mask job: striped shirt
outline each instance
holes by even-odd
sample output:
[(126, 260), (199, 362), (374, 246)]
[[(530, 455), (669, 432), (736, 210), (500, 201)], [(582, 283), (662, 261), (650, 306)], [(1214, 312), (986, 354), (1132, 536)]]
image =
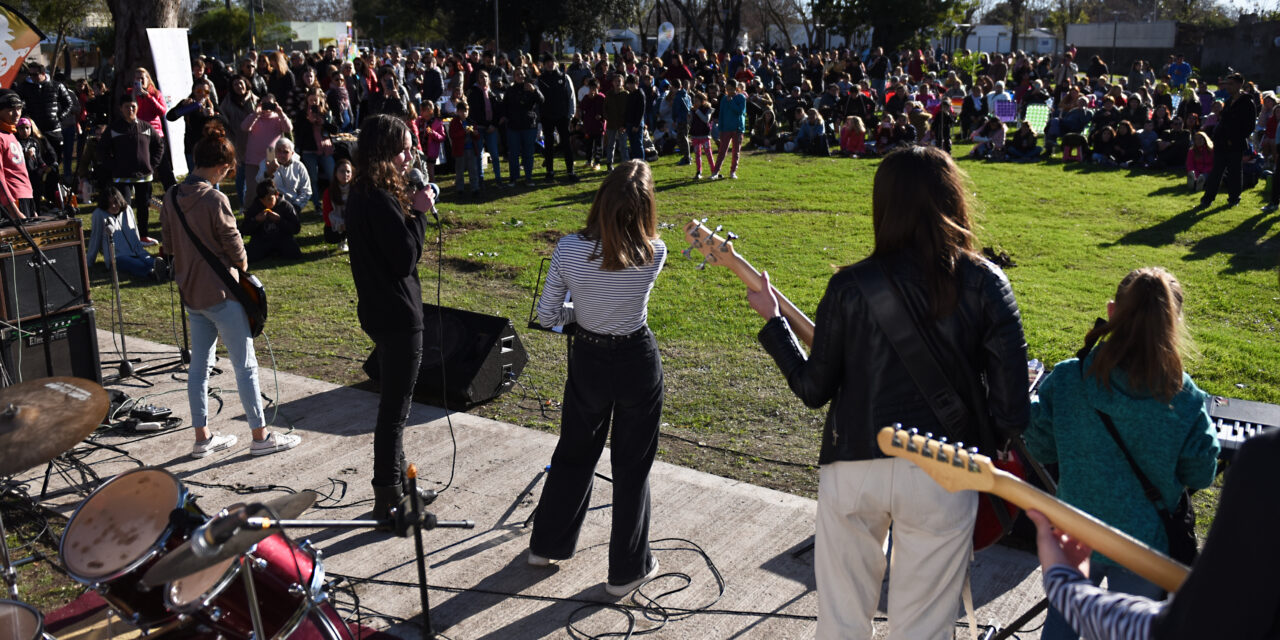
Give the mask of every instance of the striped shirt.
[[(614, 271), (601, 270), (599, 258), (589, 258), (598, 243), (575, 233), (561, 238), (554, 251), (538, 307), (539, 319), (543, 326), (550, 327), (576, 322), (579, 326), (594, 333), (610, 335), (626, 335), (643, 328), (647, 319), (647, 302), (657, 276), (665, 262), (666, 246), (660, 239), (653, 239), (654, 258), (651, 264)], [(567, 292), (571, 301), (565, 302)]]
[(1051, 567), (1043, 576), (1045, 592), (1051, 604), (1060, 612), (1074, 630), (1090, 640), (1147, 640), (1153, 637), (1153, 623), (1166, 603), (1156, 602), (1144, 597), (1110, 591), (1093, 585), (1090, 581), (1073, 568), (1059, 564)]

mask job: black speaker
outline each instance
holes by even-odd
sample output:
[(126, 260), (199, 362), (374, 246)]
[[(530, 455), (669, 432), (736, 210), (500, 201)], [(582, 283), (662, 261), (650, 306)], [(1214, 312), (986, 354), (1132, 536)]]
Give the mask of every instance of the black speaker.
[[(447, 408), (464, 408), (490, 400), (510, 389), (528, 361), (527, 354), (510, 320), (506, 318), (424, 303), (423, 356), (416, 387), (418, 394), (433, 404)], [(379, 377), (378, 354), (375, 348), (362, 368), (371, 379), (377, 381)]]
[(50, 342), (50, 360), (46, 360), (44, 346), (44, 324), (39, 319), (22, 323), (20, 331), (17, 327), (7, 327), (0, 331), (0, 360), (7, 374), (0, 377), (0, 386), (7, 386), (6, 381), (13, 383), (43, 378), (51, 375), (45, 363), (52, 361), (52, 376), (72, 376), (91, 380), (100, 384), (102, 379), (96, 330), (95, 311), (91, 306), (81, 309), (49, 316), (47, 320)]
[[(51, 269), (42, 266), (45, 286), (45, 312), (52, 314), (83, 308), (90, 304), (87, 267), (80, 221), (73, 219), (28, 224), (25, 228), (51, 261)], [(41, 315), (35, 254), (25, 239), (18, 235), (17, 230), (11, 227), (0, 230), (0, 299), (0, 318), (8, 322), (33, 320)]]

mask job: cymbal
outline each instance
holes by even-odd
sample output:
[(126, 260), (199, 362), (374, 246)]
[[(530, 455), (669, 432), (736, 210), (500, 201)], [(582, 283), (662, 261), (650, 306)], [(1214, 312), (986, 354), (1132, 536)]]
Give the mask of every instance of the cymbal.
[(10, 475), (51, 460), (78, 444), (94, 431), (105, 418), (110, 404), (107, 392), (98, 384), (86, 379), (71, 377), (50, 377), (23, 382), (0, 390), (0, 452), (0, 476)]
[[(192, 541), (188, 540), (162, 557), (155, 565), (150, 568), (140, 581), (143, 586), (152, 587), (177, 580), (246, 553), (260, 541), (278, 532), (274, 529), (241, 529), (226, 542), (216, 547), (211, 555), (198, 556), (192, 547)], [(294, 519), (306, 511), (318, 499), (315, 492), (305, 490), (297, 493), (279, 497), (263, 503), (277, 519)]]

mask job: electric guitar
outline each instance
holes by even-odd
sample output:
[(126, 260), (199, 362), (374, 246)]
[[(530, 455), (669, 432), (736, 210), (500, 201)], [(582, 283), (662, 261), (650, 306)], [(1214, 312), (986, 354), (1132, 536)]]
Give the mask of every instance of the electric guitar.
[(972, 490), (994, 494), (1024, 509), (1035, 509), (1044, 514), (1054, 525), (1168, 592), (1175, 592), (1186, 579), (1189, 569), (1183, 565), (1119, 530), (995, 467), (990, 458), (977, 453), (976, 448), (967, 450), (920, 435), (914, 429), (907, 431), (896, 425), (882, 428), (877, 436), (878, 446), (887, 455), (907, 459), (914, 463), (948, 491)]
[[(685, 238), (692, 245), (683, 252), (686, 257), (691, 257), (695, 249), (704, 256), (703, 262), (696, 267), (701, 270), (707, 265), (728, 267), (751, 290), (757, 292), (762, 291), (763, 285), (762, 274), (734, 250), (733, 241), (739, 236), (731, 231), (724, 237), (717, 235), (724, 227), (719, 225), (713, 230), (706, 227), (704, 221), (694, 219), (684, 226)], [(793, 332), (807, 347), (812, 348), (815, 324), (774, 286), (774, 291), (781, 313), (787, 320)]]

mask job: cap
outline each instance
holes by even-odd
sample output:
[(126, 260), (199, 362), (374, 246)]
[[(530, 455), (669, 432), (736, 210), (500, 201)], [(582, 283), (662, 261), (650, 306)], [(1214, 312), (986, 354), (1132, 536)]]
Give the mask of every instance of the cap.
[(543, 53), (540, 58), (540, 61), (544, 63), (549, 62), (555, 62), (556, 60), (552, 54), (548, 53)]
[(10, 89), (0, 89), (0, 109), (17, 108), (22, 108), (24, 103), (20, 96), (14, 91)]
[(27, 65), (27, 70), (29, 74), (34, 75), (44, 74), (47, 73), (45, 67), (42, 63), (36, 62), (32, 62)]

